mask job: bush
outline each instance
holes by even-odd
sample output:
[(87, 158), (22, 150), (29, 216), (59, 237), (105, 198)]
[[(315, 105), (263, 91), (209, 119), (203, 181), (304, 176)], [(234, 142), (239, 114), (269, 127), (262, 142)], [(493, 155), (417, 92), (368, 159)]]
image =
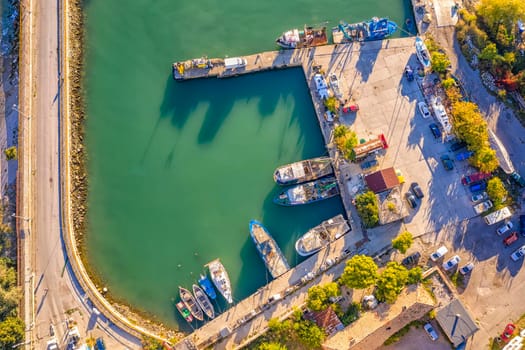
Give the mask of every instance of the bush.
[(407, 231), (404, 231), (392, 240), (392, 247), (397, 250), (403, 254), (407, 253), (406, 252), (413, 242), (413, 238), (411, 233)]
[(4, 150), (4, 153), (8, 161), (9, 160), (13, 160), (17, 159), (17, 149), (15, 145)]
[(341, 318), (341, 321), (345, 327), (347, 326), (358, 319), (360, 315), (361, 307), (360, 303), (353, 302), (348, 308)]

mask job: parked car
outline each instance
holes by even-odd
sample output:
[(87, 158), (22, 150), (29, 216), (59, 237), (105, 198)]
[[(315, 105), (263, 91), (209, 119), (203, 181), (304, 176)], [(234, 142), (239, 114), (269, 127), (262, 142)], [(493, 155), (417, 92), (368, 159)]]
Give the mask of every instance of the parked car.
[(513, 261), (517, 261), (521, 259), (525, 254), (525, 245), (523, 245), (511, 254), (511, 258)]
[(418, 108), (423, 118), (428, 118), (431, 116), (430, 112), (426, 103), (422, 101), (418, 103)]
[(415, 182), (411, 184), (410, 188), (414, 195), (418, 198), (423, 198), (424, 196), (423, 192), (418, 183)]
[(504, 342), (508, 342), (512, 336), (516, 327), (514, 324), (510, 323), (506, 325), (506, 326), (500, 337)]
[(466, 142), (460, 141), (462, 142), (455, 142), (450, 145), (450, 150), (454, 152), (466, 147), (467, 146)]
[(473, 192), (473, 193), (482, 191), (486, 189), (487, 184), (484, 182), (480, 182), (469, 186), (470, 191)]
[(429, 336), (432, 340), (432, 341), (436, 341), (438, 339), (438, 335), (436, 331), (434, 329), (430, 323), (426, 323), (424, 326), (424, 329)]
[(520, 215), (519, 219), (520, 225), (520, 234), (523, 236), (525, 236), (525, 215)]
[(520, 187), (525, 187), (525, 180), (519, 173), (515, 172), (513, 172), (510, 176), (511, 179), (516, 182), (516, 184)]
[(519, 237), (518, 238), (518, 233), (515, 231), (513, 232), (503, 240), (504, 245), (507, 247), (511, 245), (513, 243), (517, 241)]
[(467, 152), (462, 152), (456, 155), (456, 160), (459, 161), (465, 160), (471, 157), (474, 153), (475, 152), (469, 151), (465, 151)]
[(449, 156), (450, 155), (445, 154), (440, 157), (444, 167), (447, 170), (453, 170), (454, 166), (453, 162), (452, 161)]
[(473, 270), (474, 266), (474, 263), (472, 262), (470, 262), (460, 268), (459, 271), (462, 275), (465, 275), (469, 273)]
[(406, 257), (402, 260), (401, 264), (407, 267), (409, 267), (418, 263), (420, 257), (420, 253), (418, 252), (416, 252)]
[(408, 192), (406, 194), (405, 192), (405, 197), (411, 208), (416, 208), (417, 206), (417, 202), (416, 198), (412, 193)]
[(502, 226), (497, 229), (497, 234), (500, 235), (501, 235), (509, 231), (513, 228), (513, 226), (512, 222), (509, 221)]
[(445, 247), (447, 246), (440, 246), (442, 247), (438, 248), (435, 252), (430, 255), (431, 260), (435, 262), (445, 255), (448, 251), (449, 250)]
[(413, 81), (414, 79), (414, 73), (410, 65), (407, 65), (405, 68), (405, 69), (404, 73), (408, 81)]
[(442, 136), (441, 130), (439, 128), (437, 124), (433, 123), (432, 122), (429, 126), (430, 129), (435, 138), (441, 138)]
[(475, 203), (480, 201), (485, 200), (489, 197), (488, 196), (486, 192), (481, 192), (483, 193), (479, 193), (472, 195), (471, 200), (471, 201)]
[(461, 259), (460, 258), (458, 255), (454, 255), (453, 257), (443, 263), (443, 265), (442, 265), (444, 270), (447, 271), (458, 265)]
[(360, 164), (360, 167), (364, 170), (369, 169), (378, 165), (378, 161), (375, 159), (371, 159), (373, 160), (366, 161)]

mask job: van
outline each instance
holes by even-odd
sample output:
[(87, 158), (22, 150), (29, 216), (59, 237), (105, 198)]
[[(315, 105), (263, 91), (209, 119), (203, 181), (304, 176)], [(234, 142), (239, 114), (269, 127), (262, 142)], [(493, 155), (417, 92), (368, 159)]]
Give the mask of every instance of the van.
[(233, 69), (245, 67), (247, 64), (247, 63), (246, 59), (238, 57), (233, 57), (231, 58), (227, 58), (224, 60), (225, 68), (228, 69)]

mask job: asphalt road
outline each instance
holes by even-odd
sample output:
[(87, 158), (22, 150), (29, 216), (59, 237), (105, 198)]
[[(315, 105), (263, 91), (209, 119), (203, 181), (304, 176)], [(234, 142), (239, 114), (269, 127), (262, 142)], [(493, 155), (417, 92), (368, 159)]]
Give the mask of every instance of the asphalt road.
[[(31, 263), (34, 274), (34, 326), (32, 335), (35, 342), (30, 348), (46, 349), (48, 341), (52, 338), (51, 327), (61, 349), (65, 349), (68, 341), (68, 327), (76, 325), (81, 338), (103, 336), (108, 348), (139, 348), (137, 340), (118, 329), (102, 315), (94, 312), (71, 272), (67, 260), (67, 256), (61, 233), (60, 202), (60, 144), (60, 121), (59, 53), (61, 28), (59, 28), (59, 1), (33, 1), (32, 10), (28, 15), (33, 16), (32, 41), (33, 45), (32, 72), (33, 105), (31, 118), (33, 185), (31, 196), (32, 213), (32, 239), (34, 250), (31, 254), (33, 258)], [(27, 320), (28, 325), (33, 320)]]

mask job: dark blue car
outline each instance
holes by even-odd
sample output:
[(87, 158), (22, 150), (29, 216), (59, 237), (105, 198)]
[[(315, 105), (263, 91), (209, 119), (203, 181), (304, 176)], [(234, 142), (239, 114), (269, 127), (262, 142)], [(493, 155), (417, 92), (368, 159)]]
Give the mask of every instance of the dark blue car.
[(435, 138), (441, 138), (442, 134), (440, 129), (439, 128), (437, 124), (433, 123), (432, 122), (429, 126), (430, 129)]
[(477, 192), (479, 192), (485, 190), (487, 186), (486, 182), (482, 182), (474, 184), (473, 184), (469, 186), (470, 191), (474, 193)]

